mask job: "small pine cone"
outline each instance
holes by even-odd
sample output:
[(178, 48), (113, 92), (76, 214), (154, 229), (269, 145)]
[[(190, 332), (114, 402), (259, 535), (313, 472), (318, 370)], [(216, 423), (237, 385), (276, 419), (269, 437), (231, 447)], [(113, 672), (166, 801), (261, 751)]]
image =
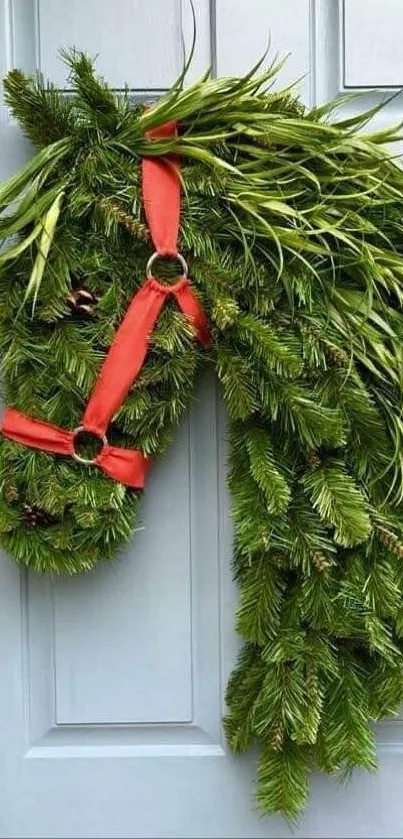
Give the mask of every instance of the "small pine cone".
[(329, 355), (333, 360), (337, 366), (345, 367), (349, 365), (349, 358), (346, 352), (338, 347), (337, 347), (330, 343), (326, 343), (327, 350)]
[(312, 561), (314, 565), (318, 571), (322, 572), (326, 570), (331, 567), (331, 564), (324, 553), (319, 550), (314, 550), (311, 555)]
[(316, 694), (318, 689), (318, 679), (317, 672), (316, 668), (312, 666), (308, 666), (306, 674), (306, 688), (309, 698), (313, 698)]
[(66, 301), (73, 312), (86, 316), (93, 316), (94, 312), (94, 307), (99, 301), (99, 296), (91, 292), (82, 286), (73, 287), (66, 299)]
[(25, 503), (21, 508), (21, 517), (27, 528), (32, 529), (38, 526), (47, 526), (52, 523), (53, 519), (47, 512), (38, 506)]
[(16, 484), (13, 482), (8, 481), (4, 485), (4, 496), (6, 501), (10, 503), (18, 499), (18, 490)]
[(281, 751), (283, 746), (285, 732), (284, 725), (282, 721), (278, 722), (272, 730), (271, 734), (270, 743), (272, 749), (276, 751)]
[(336, 346), (327, 339), (321, 330), (309, 324), (302, 324), (302, 331), (313, 340), (321, 342), (324, 346), (325, 351), (330, 358), (335, 362), (337, 366), (347, 367), (350, 363), (350, 359), (346, 352), (339, 347)]
[(320, 467), (321, 465), (321, 461), (318, 455), (317, 455), (313, 452), (307, 456), (307, 460), (309, 465), (312, 469), (316, 469)]
[(138, 239), (148, 242), (150, 237), (148, 229), (146, 225), (136, 219), (130, 214), (126, 210), (116, 199), (106, 198), (106, 197), (99, 200), (98, 204), (105, 213), (110, 213), (118, 224), (122, 225), (129, 232)]
[(403, 559), (403, 540), (394, 534), (383, 527), (377, 526), (375, 529), (379, 539), (384, 546), (400, 558)]

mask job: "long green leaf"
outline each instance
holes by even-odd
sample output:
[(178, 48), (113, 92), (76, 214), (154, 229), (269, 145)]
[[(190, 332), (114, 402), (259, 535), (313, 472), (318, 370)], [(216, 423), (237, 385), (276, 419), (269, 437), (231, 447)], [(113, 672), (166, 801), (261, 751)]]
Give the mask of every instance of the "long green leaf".
[(43, 220), (42, 227), (42, 231), (38, 245), (38, 251), (24, 297), (24, 302), (32, 296), (33, 298), (33, 309), (34, 309), (40, 286), (46, 266), (50, 249), (53, 241), (62, 203), (65, 194), (62, 190), (56, 197)]

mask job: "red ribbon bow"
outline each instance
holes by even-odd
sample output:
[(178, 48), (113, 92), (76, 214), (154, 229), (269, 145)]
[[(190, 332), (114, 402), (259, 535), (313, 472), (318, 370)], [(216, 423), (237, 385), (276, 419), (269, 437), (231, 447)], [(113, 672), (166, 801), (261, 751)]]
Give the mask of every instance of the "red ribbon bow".
[[(167, 298), (173, 296), (182, 312), (190, 319), (203, 346), (208, 346), (209, 336), (207, 320), (202, 308), (191, 288), (187, 277), (182, 275), (174, 285), (165, 286), (154, 278), (148, 278), (131, 302), (104, 361), (87, 406), (79, 429), (70, 431), (27, 416), (11, 407), (4, 412), (1, 429), (3, 435), (25, 446), (67, 456), (76, 456), (75, 439), (79, 430), (90, 432), (98, 436), (103, 442), (102, 451), (91, 461), (108, 476), (133, 488), (143, 488), (150, 463), (149, 459), (140, 451), (111, 446), (105, 438), (108, 425), (120, 407), (142, 367), (148, 350), (150, 336)], [(152, 240), (159, 256), (176, 256), (180, 213), (180, 183), (178, 175), (179, 162), (176, 156), (168, 155), (163, 159), (156, 157), (144, 158), (142, 164), (142, 182), (144, 206)], [(150, 138), (176, 136), (176, 123), (169, 123), (147, 133)]]

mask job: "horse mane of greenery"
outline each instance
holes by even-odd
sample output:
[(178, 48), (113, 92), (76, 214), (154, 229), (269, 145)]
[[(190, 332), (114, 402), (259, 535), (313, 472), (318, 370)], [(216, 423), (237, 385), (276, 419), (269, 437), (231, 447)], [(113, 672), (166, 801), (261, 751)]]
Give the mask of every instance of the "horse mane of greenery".
[[(38, 152), (0, 191), (0, 349), (5, 403), (34, 417), (71, 429), (78, 425), (101, 364), (130, 299), (142, 283), (151, 247), (142, 209), (139, 177), (141, 157), (175, 151), (181, 156), (182, 197), (181, 250), (189, 261), (191, 280), (211, 323), (212, 344), (207, 352), (198, 347), (191, 325), (170, 301), (158, 322), (144, 369), (112, 423), (111, 440), (157, 457), (165, 450), (191, 400), (198, 372), (210, 366), (218, 378), (229, 416), (229, 477), (234, 523), (234, 571), (241, 590), (236, 626), (245, 643), (227, 691), (226, 733), (233, 752), (245, 752), (256, 740), (261, 745), (256, 798), (263, 811), (280, 811), (293, 820), (306, 803), (310, 770), (346, 775), (355, 767), (375, 767), (373, 720), (396, 713), (403, 696), (403, 419), (402, 415), (403, 173), (389, 146), (400, 138), (400, 128), (364, 133), (377, 108), (351, 119), (338, 118), (336, 103), (306, 111), (292, 91), (272, 89), (278, 67), (239, 78), (204, 78), (186, 89), (182, 78), (149, 110), (114, 92), (94, 74), (92, 61), (74, 50), (63, 57), (70, 67), (71, 94), (14, 70), (4, 79), (6, 102)], [(119, 546), (133, 535), (140, 494), (77, 462), (0, 440), (0, 539), (13, 559), (36, 572), (80, 573), (117, 554)], [(181, 126), (178, 139), (148, 140), (144, 132), (173, 118)]]

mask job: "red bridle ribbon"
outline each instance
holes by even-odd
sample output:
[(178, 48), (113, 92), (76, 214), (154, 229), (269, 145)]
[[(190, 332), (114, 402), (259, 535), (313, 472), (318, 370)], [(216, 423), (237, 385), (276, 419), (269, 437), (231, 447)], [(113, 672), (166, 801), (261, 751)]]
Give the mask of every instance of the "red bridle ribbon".
[[(191, 288), (187, 275), (182, 275), (174, 285), (165, 285), (150, 275), (132, 299), (103, 364), (87, 405), (80, 426), (72, 431), (63, 429), (40, 420), (31, 418), (12, 408), (6, 408), (0, 429), (4, 436), (28, 447), (67, 456), (95, 465), (109, 477), (133, 488), (143, 489), (150, 461), (141, 451), (112, 446), (107, 442), (106, 433), (110, 422), (123, 403), (128, 392), (142, 368), (149, 346), (149, 340), (157, 320), (167, 299), (172, 296), (181, 310), (193, 324), (199, 341), (206, 347), (209, 342), (208, 322), (200, 303)], [(156, 256), (180, 257), (181, 264), (186, 265), (177, 248), (180, 216), (180, 193), (179, 160), (176, 156), (169, 154), (164, 157), (145, 157), (142, 162), (142, 185), (144, 208)], [(98, 436), (103, 444), (100, 453), (89, 462), (82, 458), (75, 451), (76, 436), (82, 430)], [(148, 138), (175, 137), (177, 132), (176, 123), (171, 122), (147, 132)]]

